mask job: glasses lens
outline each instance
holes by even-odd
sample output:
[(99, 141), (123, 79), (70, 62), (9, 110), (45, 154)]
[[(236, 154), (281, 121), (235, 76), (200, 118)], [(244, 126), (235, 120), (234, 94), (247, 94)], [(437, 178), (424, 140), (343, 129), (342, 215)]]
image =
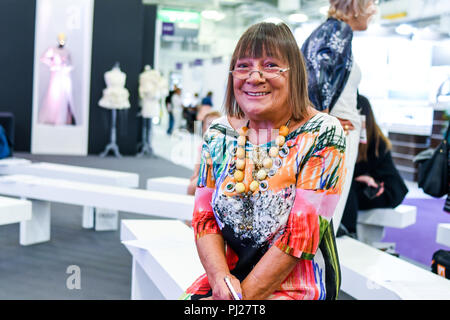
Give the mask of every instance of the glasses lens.
[(272, 79), (279, 76), (281, 74), (282, 70), (283, 69), (275, 68), (267, 68), (260, 72), (256, 70), (240, 69), (236, 69), (231, 72), (233, 76), (234, 77), (238, 79), (243, 80), (250, 78), (251, 74), (253, 73), (257, 73), (264, 78), (268, 79)]
[(248, 78), (249, 76), (250, 70), (246, 69), (236, 69), (231, 72), (233, 76), (234, 77), (243, 80)]

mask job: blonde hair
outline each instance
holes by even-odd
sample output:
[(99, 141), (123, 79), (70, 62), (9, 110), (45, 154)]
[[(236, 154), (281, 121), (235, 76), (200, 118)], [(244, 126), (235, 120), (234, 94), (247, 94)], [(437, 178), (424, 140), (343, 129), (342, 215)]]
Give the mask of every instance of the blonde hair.
[[(263, 57), (264, 55), (273, 57), (287, 63), (289, 68), (288, 75), (288, 87), (289, 91), (288, 100), (288, 105), (292, 112), (292, 118), (296, 120), (303, 120), (308, 113), (308, 106), (312, 105), (308, 96), (307, 73), (303, 57), (296, 41), (291, 31), (287, 25), (283, 23), (274, 23), (262, 22), (252, 26), (247, 29), (238, 41), (230, 62), (229, 71), (233, 70), (238, 59), (245, 57), (258, 58)], [(241, 118), (245, 116), (242, 110), (239, 106), (235, 98), (233, 84), (233, 78), (230, 72), (228, 79), (225, 102), (225, 113), (230, 116)]]
[(373, 0), (329, 0), (330, 4), (330, 7), (328, 12), (328, 16), (340, 20), (347, 20), (351, 18), (351, 17), (355, 17), (366, 13), (366, 10), (368, 3)]

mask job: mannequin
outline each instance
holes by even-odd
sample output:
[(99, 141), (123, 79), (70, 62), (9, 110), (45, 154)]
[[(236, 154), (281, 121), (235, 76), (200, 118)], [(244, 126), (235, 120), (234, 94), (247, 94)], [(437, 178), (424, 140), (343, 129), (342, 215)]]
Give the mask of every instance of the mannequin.
[(80, 121), (76, 117), (74, 110), (72, 91), (72, 85), (71, 72), (73, 68), (69, 51), (65, 48), (66, 38), (65, 33), (60, 33), (57, 38), (58, 42), (58, 46), (47, 49), (41, 57), (40, 61), (48, 66), (50, 70), (50, 77), (47, 92), (39, 109), (38, 118), (38, 122), (42, 124), (57, 125), (77, 125)]
[(168, 93), (168, 84), (165, 78), (161, 76), (157, 70), (153, 70), (149, 65), (146, 65), (139, 78), (139, 93), (141, 109), (141, 115), (143, 120), (142, 133), (142, 141), (140, 145), (138, 156), (149, 155), (153, 155), (151, 143), (152, 119), (158, 117), (160, 113), (160, 98)]
[(111, 130), (111, 138), (110, 142), (105, 149), (100, 155), (101, 157), (105, 157), (111, 150), (116, 157), (121, 157), (118, 146), (116, 143), (116, 126), (117, 110), (130, 109), (129, 94), (127, 89), (125, 88), (126, 74), (120, 70), (120, 65), (117, 61), (111, 70), (106, 72), (104, 76), (107, 87), (103, 91), (103, 95), (99, 102), (99, 106), (111, 110), (112, 119)]

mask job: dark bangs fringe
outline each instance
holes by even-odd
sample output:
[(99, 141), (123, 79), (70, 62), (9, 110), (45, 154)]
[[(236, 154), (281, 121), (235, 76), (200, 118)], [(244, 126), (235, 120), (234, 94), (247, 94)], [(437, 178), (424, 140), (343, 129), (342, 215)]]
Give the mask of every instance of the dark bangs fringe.
[(268, 23), (261, 23), (252, 30), (254, 32), (248, 32), (248, 34), (241, 39), (237, 52), (236, 57), (239, 58), (260, 58), (265, 55), (273, 57), (279, 59), (283, 59), (281, 53), (284, 49), (285, 45), (278, 35), (276, 35), (274, 28), (274, 24)]

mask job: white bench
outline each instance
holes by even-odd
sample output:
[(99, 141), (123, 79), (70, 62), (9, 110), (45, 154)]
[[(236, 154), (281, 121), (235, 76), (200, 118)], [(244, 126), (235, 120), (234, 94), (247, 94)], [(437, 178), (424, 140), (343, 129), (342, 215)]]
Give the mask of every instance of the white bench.
[(342, 274), (342, 280), (341, 289), (352, 296), (357, 299), (368, 300), (450, 300), (450, 281), (429, 271), (393, 256), (347, 236), (343, 236), (336, 239)]
[(373, 246), (377, 246), (383, 238), (385, 234), (385, 227), (400, 228), (404, 228), (414, 224), (416, 221), (417, 208), (415, 206), (405, 205), (400, 205), (395, 208), (382, 208), (367, 210), (361, 210), (358, 212), (357, 225), (357, 230), (358, 240)]
[[(81, 182), (135, 188), (139, 186), (139, 174), (112, 170), (108, 170), (84, 167), (44, 162), (39, 162), (33, 163), (29, 160), (17, 158), (8, 158), (0, 160), (0, 175), (6, 175), (21, 174), (37, 176), (48, 178), (62, 179)], [(95, 227), (96, 230), (117, 230), (118, 212), (113, 210), (105, 210), (102, 208), (95, 208), (87, 206), (83, 207), (82, 226), (85, 228), (91, 228)]]
[[(32, 201), (32, 219), (21, 223), (21, 245), (27, 245), (50, 240), (50, 202), (59, 202), (73, 205), (97, 207), (109, 210), (115, 210), (167, 218), (188, 220), (192, 218), (194, 203), (193, 197), (182, 195), (178, 195), (139, 189), (134, 189), (55, 179), (24, 175), (12, 175), (0, 177), (0, 194), (18, 197), (26, 198)], [(45, 232), (37, 232), (37, 230), (45, 230)]]
[(171, 300), (179, 299), (185, 290), (201, 275), (205, 272), (198, 256), (195, 244), (193, 230), (180, 221), (172, 220), (121, 220), (121, 240), (132, 256), (132, 273), (131, 300), (151, 300), (156, 298), (151, 295), (154, 285), (166, 299)]
[(10, 158), (6, 158), (0, 159), (0, 170), (0, 174), (4, 174), (2, 173), (4, 170), (8, 170), (8, 168), (13, 166), (28, 165), (32, 162), (31, 161), (26, 159), (21, 158), (9, 157)]
[(436, 237), (436, 242), (445, 246), (450, 247), (450, 223), (440, 223), (438, 225)]
[[(450, 284), (447, 280), (419, 267), (377, 249), (360, 241), (347, 237), (340, 237), (336, 239), (341, 267), (342, 275), (342, 290), (357, 299), (450, 299)], [(367, 242), (371, 242), (375, 239), (381, 239), (384, 227), (404, 228), (415, 223), (416, 213), (416, 207), (412, 206), (401, 205), (393, 209), (378, 209), (366, 211), (359, 215), (360, 227), (375, 231), (376, 237), (368, 237)], [(170, 178), (164, 178), (159, 180), (159, 185), (169, 184), (174, 180)]]
[[(168, 220), (122, 220), (121, 229), (121, 240), (131, 254), (133, 259), (131, 296), (132, 300), (141, 299), (156, 299), (151, 294), (155, 285), (166, 299), (178, 299), (181, 295), (194, 280), (204, 272), (197, 253), (194, 241), (193, 231), (180, 221)], [(446, 279), (370, 246), (348, 237), (339, 237), (337, 243), (342, 274), (342, 280), (341, 289), (356, 299), (367, 300), (411, 300), (450, 299), (450, 282)]]
[(163, 177), (151, 178), (147, 179), (146, 188), (150, 190), (165, 192), (179, 194), (187, 194), (187, 190), (190, 180), (186, 178), (182, 178), (170, 176)]
[(0, 197), (0, 225), (4, 225), (21, 222), (23, 221), (30, 220), (32, 216), (32, 205), (30, 201), (26, 200), (12, 198), (6, 197)]

